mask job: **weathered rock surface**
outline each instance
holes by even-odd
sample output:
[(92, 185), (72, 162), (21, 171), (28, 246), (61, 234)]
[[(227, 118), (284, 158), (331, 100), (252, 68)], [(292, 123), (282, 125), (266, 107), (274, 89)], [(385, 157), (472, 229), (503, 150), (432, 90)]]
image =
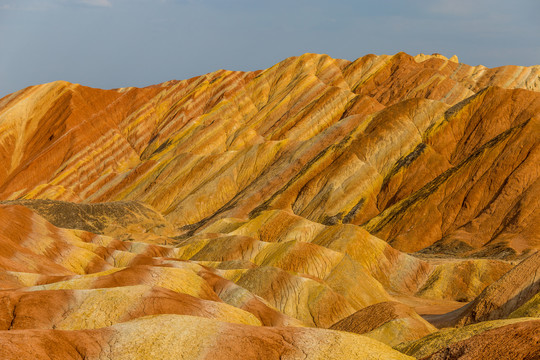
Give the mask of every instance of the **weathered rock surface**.
[(436, 331), (436, 328), (424, 320), (413, 310), (407, 306), (397, 302), (382, 302), (365, 308), (341, 320), (330, 327), (330, 329), (338, 330), (362, 334), (393, 346), (408, 341), (416, 340)]
[[(440, 330), (415, 341), (405, 343), (395, 346), (397, 350), (417, 358), (427, 358), (434, 353), (438, 356), (449, 356), (448, 359), (457, 359), (462, 357), (474, 359), (515, 358), (512, 356), (508, 357), (504, 354), (512, 354), (518, 358), (527, 358), (531, 351), (539, 351), (537, 340), (526, 344), (529, 340), (533, 339), (538, 335), (532, 334), (525, 335), (525, 332), (538, 333), (539, 325), (539, 319), (525, 318), (488, 321), (459, 328), (452, 328)], [(484, 334), (491, 339), (489, 344), (483, 340), (474, 345), (476, 337)], [(467, 353), (462, 351), (464, 343), (470, 346), (470, 350), (474, 357), (466, 357)], [(521, 353), (525, 357), (519, 357)], [(482, 352), (485, 347), (486, 353)]]
[(224, 321), (235, 322), (251, 325), (261, 325), (260, 321), (253, 315), (221, 302), (203, 300), (184, 293), (180, 293), (160, 287), (151, 287), (143, 285), (135, 285), (102, 289), (80, 290), (7, 291), (0, 292), (0, 308), (5, 309), (0, 316), (0, 330), (39, 329), (52, 329), (75, 330), (90, 329), (106, 327), (112, 324), (150, 315), (165, 314), (176, 314), (206, 317)]
[[(267, 70), (248, 72), (222, 70), (194, 78), (147, 87), (100, 90), (61, 81), (29, 87), (0, 99), (0, 358), (155, 358), (175, 356), (188, 359), (243, 358), (409, 358), (389, 348), (384, 342), (415, 356), (492, 358), (504, 353), (507, 342), (517, 358), (534, 357), (536, 322), (519, 317), (538, 317), (538, 260), (540, 245), (540, 138), (540, 67), (505, 66), (498, 68), (473, 67), (439, 54), (410, 56), (401, 52), (392, 56), (367, 55), (352, 62), (314, 53), (286, 59)], [(437, 330), (433, 327), (473, 325), (461, 328)], [(497, 337), (505, 341), (485, 345)]]
[[(531, 359), (540, 358), (540, 321), (531, 321), (521, 322), (493, 329), (474, 336), (468, 339), (453, 344), (425, 358), (426, 359), (477, 359), (481, 358), (486, 359), (495, 359), (499, 358), (516, 359)], [(501, 339), (505, 342), (501, 345)]]
[(0, 331), (0, 355), (5, 359), (18, 359), (30, 356), (36, 359), (60, 358), (81, 359), (163, 359), (177, 358), (198, 359), (229, 359), (233, 358), (254, 359), (297, 359), (302, 357), (309, 358), (340, 359), (358, 358), (367, 359), (413, 359), (377, 341), (359, 335), (321, 329), (292, 328), (282, 327), (268, 328), (226, 323), (198, 317), (171, 315), (163, 315), (143, 318), (97, 330), (64, 331), (54, 330)]
[(55, 226), (62, 228), (77, 229), (99, 234), (111, 236), (123, 240), (134, 240), (152, 242), (166, 243), (169, 237), (173, 237), (177, 234), (171, 224), (159, 213), (144, 203), (133, 201), (124, 201), (93, 204), (36, 199), (30, 200), (5, 201), (0, 204), (13, 205), (21, 205), (33, 210)]
[(470, 259), (457, 261), (454, 259), (429, 259), (428, 262), (435, 268), (416, 295), (424, 298), (435, 299), (453, 299), (462, 302), (468, 302), (473, 300), (489, 285), (500, 279), (503, 275), (514, 267), (511, 263), (503, 261), (488, 259)]
[(509, 318), (530, 317), (540, 317), (540, 293), (539, 292), (524, 304), (510, 314)]
[[(538, 172), (538, 115), (540, 107), (540, 68), (508, 66), (495, 69), (472, 67), (440, 56), (414, 57), (401, 53), (391, 56), (368, 55), (353, 62), (312, 54), (287, 59), (268, 70), (248, 73), (221, 71), (183, 81), (176, 81), (142, 89), (101, 90), (60, 82), (27, 88), (0, 100), (1, 138), (0, 160), (4, 169), (0, 176), (0, 199), (56, 199), (90, 203), (118, 200), (138, 200), (164, 215), (172, 225), (193, 232), (222, 218), (246, 218), (266, 209), (282, 209), (320, 223), (366, 224), (367, 229), (401, 250), (453, 253), (509, 258), (521, 255), (524, 250), (539, 247), (537, 211), (532, 211), (539, 193)], [(432, 214), (429, 223), (421, 214)]]
[(463, 307), (452, 312), (444, 315), (430, 317), (430, 321), (440, 326), (465, 325), (489, 320), (502, 319), (507, 317), (531, 300), (534, 304), (533, 298), (540, 292), (540, 252), (535, 252), (508, 272), (497, 281), (486, 287), (482, 293), (472, 301)]

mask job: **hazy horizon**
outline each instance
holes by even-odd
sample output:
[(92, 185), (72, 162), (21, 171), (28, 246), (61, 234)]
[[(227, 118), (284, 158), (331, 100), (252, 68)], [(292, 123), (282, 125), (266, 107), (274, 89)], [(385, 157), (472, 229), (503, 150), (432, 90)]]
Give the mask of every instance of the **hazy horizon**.
[(30, 85), (62, 80), (100, 88), (114, 88), (132, 86), (146, 86), (174, 79), (184, 79), (221, 69), (248, 71), (267, 68), (288, 57), (300, 55), (307, 52), (327, 54), (333, 57), (353, 60), (367, 54), (392, 54), (403, 51), (412, 55), (438, 53), (449, 57), (456, 54), (463, 63), (493, 67), (505, 65), (535, 65), (540, 63), (540, 25), (534, 17), (540, 12), (540, 2), (532, 0), (517, 0), (512, 3), (500, 0), (460, 0), (408, 1), (390, 0), (376, 3), (350, 0), (332, 1), (318, 0), (276, 1), (270, 2), (237, 0), (0, 0), (0, 97)]

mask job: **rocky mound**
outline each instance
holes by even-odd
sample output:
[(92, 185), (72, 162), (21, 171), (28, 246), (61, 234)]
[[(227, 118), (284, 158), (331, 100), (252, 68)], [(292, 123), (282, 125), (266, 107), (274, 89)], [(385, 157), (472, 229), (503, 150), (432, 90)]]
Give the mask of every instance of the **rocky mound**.
[[(533, 359), (540, 358), (540, 320), (516, 323), (489, 330), (465, 340), (453, 344), (423, 359), (441, 360), (460, 359), (500, 359), (504, 358), (511, 359)], [(500, 339), (505, 339), (502, 343)]]
[(330, 330), (280, 327), (275, 328), (259, 327), (226, 323), (198, 317), (171, 315), (162, 315), (138, 319), (130, 322), (96, 330), (63, 331), (53, 330), (0, 331), (0, 356), (4, 359), (18, 359), (30, 356), (36, 359), (58, 358), (71, 359), (165, 359), (176, 358), (199, 359), (229, 359), (233, 358), (256, 359), (296, 359), (302, 357), (332, 359), (348, 359), (352, 357), (366, 359), (412, 359), (379, 342), (363, 336)]
[(36, 199), (30, 200), (2, 201), (0, 204), (11, 205), (21, 205), (33, 210), (55, 226), (60, 228), (77, 229), (89, 232), (111, 236), (124, 240), (143, 240), (149, 242), (168, 242), (167, 237), (173, 237), (176, 233), (172, 225), (159, 213), (146, 204), (134, 201), (123, 201), (93, 204), (67, 202), (51, 200)]
[[(428, 335), (420, 339), (395, 346), (395, 349), (419, 359), (428, 358), (433, 354), (439, 354), (436, 356), (450, 356), (449, 359), (460, 358), (463, 356), (466, 358), (489, 359), (498, 358), (514, 358), (508, 357), (504, 353), (515, 354), (519, 357), (521, 347), (523, 347), (523, 354), (527, 357), (531, 350), (535, 351), (539, 348), (534, 341), (528, 344), (522, 344), (515, 348), (507, 347), (506, 340), (517, 346), (522, 341), (526, 342), (531, 339), (530, 335), (523, 336), (526, 331), (536, 332), (539, 326), (538, 319), (526, 318), (520, 318), (516, 319), (512, 319), (488, 321), (470, 325), (464, 327), (443, 329)], [(475, 357), (467, 357), (467, 352), (454, 352), (452, 356), (453, 349), (459, 349), (462, 345), (467, 343)], [(493, 341), (489, 344), (484, 341), (480, 341), (477, 348), (474, 344), (477, 336), (483, 336), (484, 334)], [(508, 337), (510, 333), (517, 338), (509, 339)], [(506, 330), (518, 328), (516, 332)], [(487, 349), (483, 354), (483, 348)], [(501, 337), (497, 340), (496, 336)], [(533, 334), (532, 338), (537, 335)], [(494, 337), (493, 334), (498, 334)], [(499, 356), (492, 356), (495, 354)]]
[(437, 330), (434, 327), (419, 316), (415, 311), (403, 304), (396, 302), (384, 302), (369, 306), (341, 320), (329, 328), (331, 329), (345, 331), (364, 335), (386, 343), (393, 346), (403, 342), (416, 340)]
[(505, 318), (525, 304), (530, 300), (537, 295), (540, 290), (540, 252), (536, 252), (524, 260), (503, 276), (497, 281), (488, 286), (482, 293), (471, 302), (462, 308), (450, 313), (440, 316), (434, 316), (429, 318), (430, 321), (438, 326), (442, 326), (465, 325), (485, 321)]

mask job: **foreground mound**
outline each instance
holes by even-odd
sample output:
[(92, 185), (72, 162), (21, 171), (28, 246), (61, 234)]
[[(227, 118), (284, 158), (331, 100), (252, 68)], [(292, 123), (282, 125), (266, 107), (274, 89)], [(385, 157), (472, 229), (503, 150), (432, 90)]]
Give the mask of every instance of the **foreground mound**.
[[(512, 359), (516, 360), (527, 359), (536, 359), (540, 358), (540, 320), (535, 321), (528, 321), (504, 326), (481, 333), (465, 340), (454, 343), (423, 359), (440, 360), (451, 360), (456, 359), (469, 360), (478, 359)], [(503, 338), (504, 342), (500, 343)]]
[[(394, 348), (418, 359), (432, 356), (436, 359), (459, 359), (463, 358), (472, 359), (518, 359), (525, 358), (532, 359), (536, 357), (530, 355), (538, 352), (540, 348), (538, 344), (538, 337), (540, 326), (540, 320), (531, 318), (512, 319), (488, 321), (459, 328), (444, 329), (426, 336), (418, 340), (401, 344)], [(463, 349), (469, 349), (471, 356)]]
[(364, 359), (412, 359), (379, 342), (363, 336), (328, 330), (284, 327), (268, 328), (226, 323), (197, 317), (172, 315), (163, 315), (151, 317), (141, 318), (130, 322), (96, 330), (74, 331), (47, 330), (11, 331), (0, 331), (0, 356), (4, 359), (21, 359), (30, 356), (35, 359), (169, 359), (173, 358), (190, 359), (294, 359), (302, 358), (339, 359), (359, 358)]

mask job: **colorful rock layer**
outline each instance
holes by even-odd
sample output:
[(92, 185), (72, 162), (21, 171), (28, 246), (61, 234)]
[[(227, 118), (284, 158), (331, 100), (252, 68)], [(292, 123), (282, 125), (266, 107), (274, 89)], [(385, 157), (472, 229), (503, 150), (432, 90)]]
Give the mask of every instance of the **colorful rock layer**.
[(187, 80), (169, 82), (145, 88), (94, 89), (62, 81), (30, 87), (0, 99), (0, 354), (2, 358), (156, 359), (160, 358), (209, 359), (253, 358), (396, 359), (491, 359), (510, 354), (514, 360), (540, 357), (539, 345), (540, 235), (540, 66), (473, 67), (442, 57), (399, 53), (393, 56), (367, 55), (353, 62), (312, 54), (289, 58), (264, 71), (247, 72), (219, 71)]

